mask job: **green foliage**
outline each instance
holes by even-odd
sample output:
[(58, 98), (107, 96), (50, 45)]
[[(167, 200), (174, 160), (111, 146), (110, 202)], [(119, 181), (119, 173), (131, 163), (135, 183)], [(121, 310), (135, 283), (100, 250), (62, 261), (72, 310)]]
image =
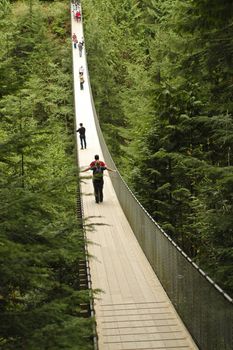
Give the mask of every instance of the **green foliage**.
[(148, 211), (185, 251), (201, 265), (227, 292), (232, 293), (232, 228), (232, 189), (231, 185), (233, 140), (232, 71), (233, 34), (232, 29), (233, 9), (232, 1), (146, 0), (142, 2), (130, 1), (93, 1), (83, 1), (85, 20), (85, 29), (89, 68), (94, 96), (102, 128), (118, 166), (132, 188)]
[[(89, 290), (80, 290), (79, 281), (79, 262), (85, 258), (83, 233), (75, 215), (76, 205), (77, 178), (73, 153), (73, 121), (71, 57), (66, 55), (71, 46), (66, 39), (69, 20), (66, 4), (59, 2), (48, 5), (33, 0), (29, 9), (25, 2), (14, 3), (14, 11), (9, 11), (11, 5), (5, 1), (4, 13), (5, 27), (1, 26), (0, 36), (4, 39), (0, 51), (1, 58), (5, 59), (0, 68), (3, 78), (0, 90), (1, 97), (0, 106), (1, 127), (0, 132), (1, 143), (0, 148), (0, 217), (0, 347), (7, 350), (14, 349), (74, 349), (87, 350), (92, 348), (93, 320), (82, 317), (82, 305), (89, 303), (91, 296)], [(62, 33), (57, 30), (64, 23)]]
[[(132, 32), (140, 36), (141, 26), (138, 20), (141, 16), (135, 0), (127, 0), (121, 5), (114, 1), (101, 2), (91, 1), (83, 1), (86, 46), (88, 54), (88, 61), (90, 69), (91, 82), (94, 96), (96, 109), (106, 137), (111, 139), (110, 148), (113, 152), (119, 155), (124, 153), (118, 145), (124, 143), (124, 139), (119, 132), (119, 128), (124, 128), (126, 124), (126, 119), (120, 103), (121, 95), (125, 85), (132, 86), (132, 81), (126, 81), (127, 77), (127, 66), (129, 60), (133, 62), (135, 66), (140, 63), (141, 57), (137, 57), (138, 52), (132, 43)], [(138, 44), (133, 38), (135, 45)], [(111, 135), (115, 135), (114, 139)]]

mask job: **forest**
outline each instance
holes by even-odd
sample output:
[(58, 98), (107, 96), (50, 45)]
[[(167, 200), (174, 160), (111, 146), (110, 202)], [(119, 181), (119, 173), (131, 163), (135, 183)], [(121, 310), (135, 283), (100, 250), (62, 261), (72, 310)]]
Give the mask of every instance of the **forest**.
[[(233, 291), (233, 106), (232, 96), (233, 80), (233, 0), (82, 0), (85, 40), (90, 77), (96, 108), (104, 135), (119, 170), (142, 204), (158, 223), (203, 270), (232, 297)], [(90, 301), (90, 290), (79, 290), (77, 264), (85, 258), (83, 249), (84, 239), (82, 226), (77, 217), (77, 193), (79, 189), (75, 150), (70, 17), (69, 1), (1, 0), (0, 5), (0, 57), (0, 119), (0, 143), (1, 199), (0, 218), (0, 348), (4, 350), (78, 349), (83, 350), (92, 349), (93, 319), (81, 317), (81, 305)]]
[(233, 4), (231, 0), (118, 0), (83, 0), (85, 38), (90, 77), (96, 108), (104, 135), (118, 168), (130, 187), (150, 214), (172, 238), (205, 272), (229, 294), (233, 295), (233, 123), (232, 115), (233, 109), (232, 89), (233, 85)]
[(69, 3), (60, 1), (53, 2), (25, 1), (11, 2), (4, 0), (0, 3), (1, 66), (0, 107), (1, 126), (0, 131), (1, 142), (0, 153), (1, 187), (0, 196), (1, 205), (0, 213), (0, 349), (5, 350), (77, 349), (84, 350), (92, 349), (93, 319), (82, 317), (82, 305), (90, 301), (90, 290), (80, 290), (78, 280), (78, 262), (85, 257), (83, 248), (84, 238), (80, 224), (77, 220), (76, 207), (78, 183), (74, 138), (74, 111), (73, 102)]

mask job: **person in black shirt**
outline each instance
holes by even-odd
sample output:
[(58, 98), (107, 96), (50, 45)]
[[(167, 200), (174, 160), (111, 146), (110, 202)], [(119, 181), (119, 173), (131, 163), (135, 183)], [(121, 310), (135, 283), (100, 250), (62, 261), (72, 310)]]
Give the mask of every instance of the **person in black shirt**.
[(86, 150), (86, 139), (85, 132), (86, 130), (82, 123), (78, 124), (81, 126), (77, 129), (77, 132), (79, 132), (81, 147), (81, 149), (85, 148)]

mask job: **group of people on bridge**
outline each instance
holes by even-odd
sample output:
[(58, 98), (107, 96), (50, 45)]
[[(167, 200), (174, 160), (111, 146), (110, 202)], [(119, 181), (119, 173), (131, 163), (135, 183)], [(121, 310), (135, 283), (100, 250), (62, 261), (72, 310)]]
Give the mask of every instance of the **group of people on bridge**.
[(74, 44), (74, 48), (75, 50), (78, 46), (79, 52), (79, 57), (82, 57), (82, 52), (84, 45), (84, 41), (83, 36), (80, 41), (78, 39), (76, 34), (74, 32), (72, 36), (73, 46)]
[[(83, 36), (79, 41), (76, 34), (77, 33), (73, 33), (72, 37), (72, 41), (73, 43), (74, 49), (77, 49), (77, 46), (79, 51), (79, 55), (80, 59), (82, 57), (82, 53), (84, 45), (84, 40)], [(80, 88), (82, 91), (84, 88), (84, 81), (85, 83), (84, 76), (84, 69), (82, 65), (79, 70), (79, 74)], [(75, 6), (74, 3), (73, 6)]]
[[(99, 155), (94, 155), (94, 159), (86, 169), (81, 171), (84, 172), (91, 170), (93, 173), (93, 178), (92, 176), (94, 190), (95, 200), (96, 203), (100, 203), (103, 202), (103, 188), (104, 182), (103, 177), (105, 169), (106, 170), (113, 172), (117, 171), (108, 167), (104, 162), (99, 160)], [(86, 129), (81, 122), (77, 131), (79, 134), (81, 149), (86, 149), (87, 145), (86, 140)], [(72, 39), (75, 50), (78, 46), (79, 52), (79, 57), (82, 58), (82, 52), (84, 44), (84, 40), (83, 38), (79, 41), (76, 34), (73, 32)], [(77, 21), (81, 21), (81, 9), (80, 4), (76, 1), (72, 1), (72, 10), (74, 17)], [(84, 67), (81, 65), (79, 69), (80, 90), (84, 90)]]
[(75, 20), (79, 22), (80, 20), (81, 22), (81, 10), (80, 3), (77, 1), (72, 1), (72, 9), (73, 15)]

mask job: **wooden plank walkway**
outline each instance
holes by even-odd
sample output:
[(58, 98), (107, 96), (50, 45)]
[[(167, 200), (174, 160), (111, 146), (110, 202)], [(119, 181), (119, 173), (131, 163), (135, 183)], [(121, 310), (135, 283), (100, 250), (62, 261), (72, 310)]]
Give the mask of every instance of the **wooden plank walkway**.
[[(93, 257), (90, 261), (92, 283), (94, 287), (102, 290), (95, 302), (95, 306), (99, 347), (100, 350), (136, 350), (171, 349), (175, 350), (198, 349), (176, 312), (140, 247), (128, 223), (116, 197), (110, 177), (115, 175), (105, 171), (104, 182), (104, 202), (96, 205), (93, 194), (93, 187), (91, 179), (91, 172), (82, 173), (81, 189), (84, 208), (84, 215), (86, 222), (89, 240), (93, 243), (89, 243), (89, 252)], [(86, 129), (87, 149), (83, 150), (78, 149), (79, 166), (83, 168), (89, 165), (95, 154), (99, 154), (102, 160), (102, 154), (96, 130), (91, 104), (90, 93), (87, 82), (85, 52), (80, 58), (78, 50), (73, 48), (73, 66), (75, 97), (76, 121), (77, 127), (81, 121)], [(75, 22), (72, 18), (72, 33), (76, 33), (79, 40), (83, 35), (82, 24)], [(79, 68), (82, 64), (84, 68), (85, 83), (83, 92), (79, 86)], [(79, 146), (79, 136), (77, 141)]]

